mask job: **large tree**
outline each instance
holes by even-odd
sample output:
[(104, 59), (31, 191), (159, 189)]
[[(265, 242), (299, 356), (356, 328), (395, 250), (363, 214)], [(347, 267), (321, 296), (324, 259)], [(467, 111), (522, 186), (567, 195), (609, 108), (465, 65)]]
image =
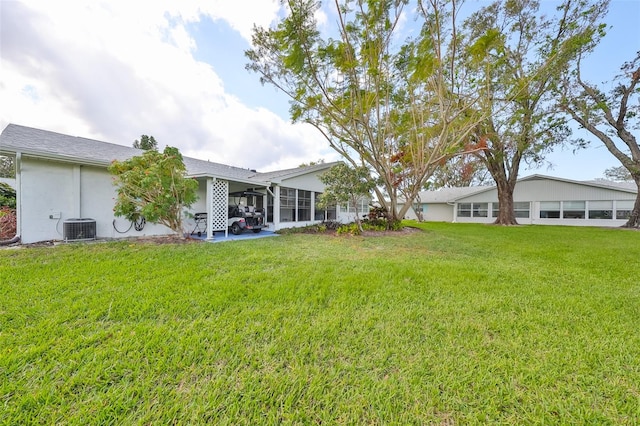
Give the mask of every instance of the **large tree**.
[(603, 34), (603, 26), (599, 23), (607, 9), (608, 1), (565, 0), (552, 15), (542, 14), (538, 0), (507, 0), (493, 3), (478, 10), (466, 20), (461, 38), (467, 58), (458, 65), (468, 73), (474, 91), (482, 96), (476, 107), (484, 112), (485, 120), (477, 127), (473, 141), (479, 149), (476, 154), (485, 164), (495, 182), (498, 194), (499, 212), (495, 223), (506, 225), (517, 224), (513, 207), (513, 194), (522, 162), (531, 164), (540, 163), (553, 147), (566, 141), (570, 133), (566, 120), (554, 107), (553, 89), (558, 86), (563, 71), (574, 66), (579, 56), (593, 49)]
[(615, 78), (617, 85), (607, 94), (596, 85), (583, 80), (579, 66), (575, 71), (566, 73), (562, 94), (561, 107), (583, 128), (598, 138), (604, 145), (620, 162), (638, 188), (638, 194), (630, 216), (624, 227), (640, 228), (640, 146), (636, 135), (640, 126), (640, 52), (636, 52), (636, 58), (624, 64), (621, 68), (622, 73)]
[(183, 162), (182, 156), (177, 148), (167, 146), (162, 153), (155, 150), (148, 150), (142, 155), (133, 157), (124, 161), (115, 161), (109, 166), (109, 170), (114, 177), (114, 184), (117, 188), (117, 196), (114, 211), (116, 216), (122, 216), (134, 223), (143, 217), (147, 222), (163, 224), (181, 236), (183, 232), (182, 222), (185, 208), (191, 206), (197, 199), (196, 191), (198, 186), (197, 180), (185, 177), (186, 168)]
[[(467, 81), (455, 77), (453, 66), (458, 52), (455, 48), (455, 26), (459, 6), (456, 0), (439, 0), (419, 1), (410, 7), (407, 0), (335, 0), (332, 4), (337, 19), (336, 26), (328, 29), (329, 35), (323, 36), (314, 16), (320, 6), (316, 0), (280, 0), (288, 9), (288, 14), (275, 28), (254, 28), (253, 49), (245, 52), (250, 61), (246, 68), (259, 74), (262, 83), (272, 84), (291, 98), (290, 114), (293, 121), (309, 123), (319, 130), (331, 146), (353, 167), (367, 167), (378, 184), (374, 189), (380, 204), (386, 208), (392, 221), (403, 217), (417, 193), (422, 189), (434, 170), (446, 159), (463, 151), (463, 143), (479, 120), (474, 109), (475, 96), (463, 97), (461, 87)], [(399, 40), (405, 38), (397, 29), (406, 12), (415, 17), (421, 30), (417, 36), (401, 44)], [(408, 201), (398, 208), (399, 195)]]

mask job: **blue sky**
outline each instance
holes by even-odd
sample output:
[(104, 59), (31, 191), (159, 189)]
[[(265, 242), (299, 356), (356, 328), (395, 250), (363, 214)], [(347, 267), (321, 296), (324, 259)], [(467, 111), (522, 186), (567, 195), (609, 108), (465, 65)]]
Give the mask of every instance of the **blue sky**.
[[(0, 128), (13, 123), (128, 145), (143, 134), (151, 134), (163, 145), (177, 146), (185, 155), (263, 171), (292, 167), (322, 158), (329, 161), (339, 158), (311, 126), (291, 124), (288, 115), (288, 99), (273, 88), (259, 84), (258, 76), (245, 70), (244, 51), (249, 48), (252, 24), (269, 25), (283, 13), (276, 1), (266, 0), (207, 1), (201, 0), (164, 1), (34, 0), (0, 0), (0, 100)], [(585, 64), (584, 75), (597, 82), (611, 79), (625, 60), (629, 60), (640, 47), (640, 0), (612, 0), (607, 22), (611, 27), (607, 36)], [(521, 169), (521, 176), (539, 173), (580, 180), (602, 177), (604, 170), (619, 163), (595, 141), (590, 148), (574, 154), (570, 148), (557, 150), (547, 157), (553, 168)], [(327, 9), (321, 19), (331, 22), (331, 12)], [(487, 4), (484, 0), (469, 0), (470, 5)], [(556, 0), (541, 0), (545, 6), (557, 4)]]

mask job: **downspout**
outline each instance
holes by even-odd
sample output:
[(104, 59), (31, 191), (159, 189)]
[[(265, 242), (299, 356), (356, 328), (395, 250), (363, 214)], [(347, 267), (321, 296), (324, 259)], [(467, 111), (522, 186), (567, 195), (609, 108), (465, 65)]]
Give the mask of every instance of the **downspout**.
[(22, 192), (21, 187), (21, 152), (16, 152), (15, 162), (16, 190), (16, 235), (12, 239), (8, 240), (4, 240), (0, 241), (0, 246), (11, 245), (20, 242), (21, 238), (20, 236), (21, 232), (21, 204), (22, 206), (21, 197)]

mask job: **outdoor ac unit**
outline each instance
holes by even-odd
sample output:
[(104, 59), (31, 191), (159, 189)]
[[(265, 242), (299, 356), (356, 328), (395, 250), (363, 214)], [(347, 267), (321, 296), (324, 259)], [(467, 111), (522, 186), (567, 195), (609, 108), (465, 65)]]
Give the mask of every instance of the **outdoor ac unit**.
[(73, 218), (64, 220), (63, 225), (63, 235), (64, 241), (73, 241), (92, 240), (96, 238), (96, 222), (94, 219), (86, 218)]

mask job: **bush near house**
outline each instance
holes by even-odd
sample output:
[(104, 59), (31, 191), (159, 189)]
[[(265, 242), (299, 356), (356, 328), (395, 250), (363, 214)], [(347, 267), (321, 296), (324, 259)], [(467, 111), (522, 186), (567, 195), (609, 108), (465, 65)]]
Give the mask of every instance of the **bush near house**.
[(16, 208), (16, 191), (10, 186), (4, 182), (0, 182), (0, 207), (8, 207), (14, 209)]

